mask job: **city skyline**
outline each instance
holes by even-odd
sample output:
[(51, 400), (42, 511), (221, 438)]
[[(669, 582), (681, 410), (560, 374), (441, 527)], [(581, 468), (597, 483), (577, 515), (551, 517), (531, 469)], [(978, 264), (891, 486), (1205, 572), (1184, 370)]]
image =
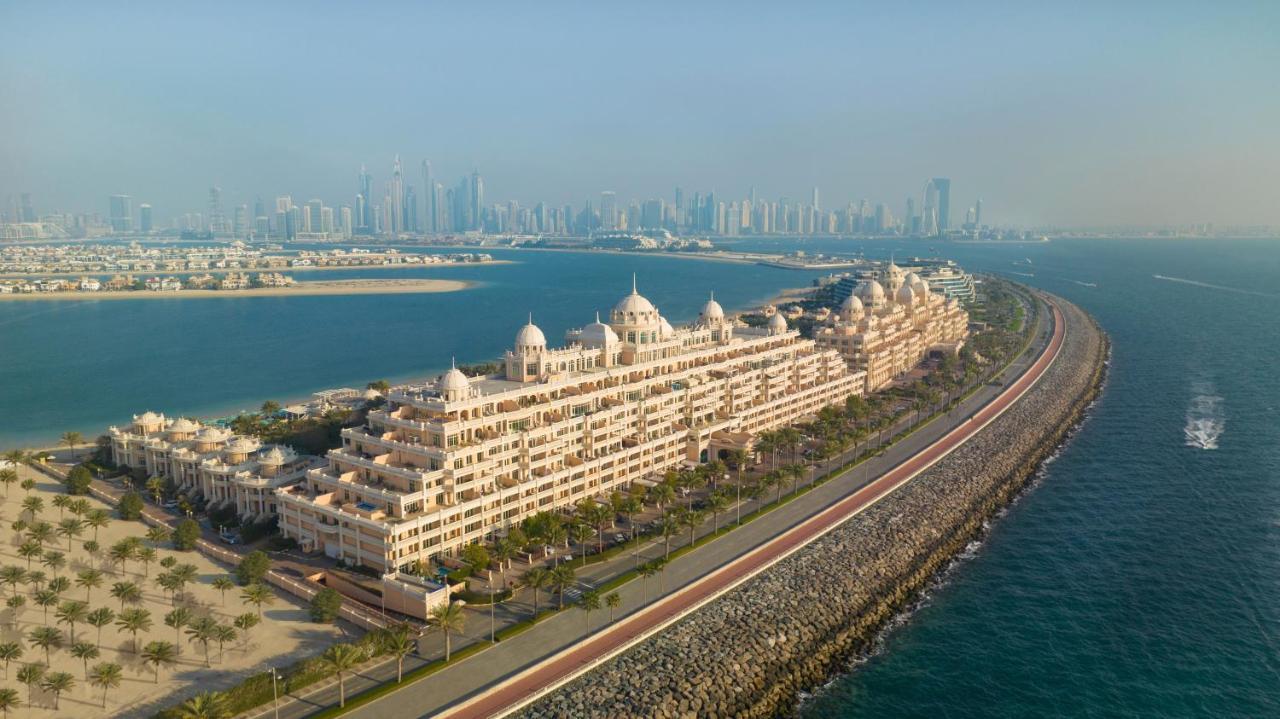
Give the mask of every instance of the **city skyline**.
[[(816, 185), (831, 198), (876, 198), (894, 207), (932, 176), (961, 177), (993, 215), (1018, 226), (1150, 225), (1211, 222), (1223, 225), (1280, 224), (1280, 210), (1268, 199), (1280, 172), (1280, 143), (1271, 131), (1280, 117), (1280, 94), (1266, 68), (1280, 66), (1280, 48), (1266, 31), (1277, 19), (1272, 5), (1243, 5), (1228, 13), (1171, 4), (1154, 16), (1138, 8), (1028, 9), (814, 5), (809, 13), (770, 5), (669, 6), (671, 11), (500, 5), (480, 10), (403, 5), (300, 12), (306, 6), (226, 4), (191, 10), (142, 3), (123, 8), (15, 3), (0, 12), (0, 93), (20, 99), (0, 110), (0, 130), (14, 140), (0, 147), (0, 198), (32, 192), (44, 207), (97, 208), (113, 193), (144, 199), (157, 208), (187, 207), (214, 183), (243, 198), (282, 193), (336, 202), (350, 194), (350, 167), (383, 166), (400, 153), (405, 183), (420, 186), (421, 168), (407, 158), (431, 158), (437, 175), (451, 180), (478, 167), (490, 178), (489, 197), (560, 206), (612, 189), (622, 197), (667, 197), (675, 183), (739, 195), (752, 181), (762, 197), (796, 196)], [(188, 43), (193, 30), (220, 38), (218, 43)]]

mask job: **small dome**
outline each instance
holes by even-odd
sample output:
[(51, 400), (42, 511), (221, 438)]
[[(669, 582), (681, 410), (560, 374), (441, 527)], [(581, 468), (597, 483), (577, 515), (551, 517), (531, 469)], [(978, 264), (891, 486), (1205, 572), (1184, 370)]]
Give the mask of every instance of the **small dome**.
[(271, 466), (281, 466), (296, 459), (297, 455), (291, 449), (283, 448), (279, 446), (274, 446), (260, 454), (258, 459), (261, 464)]
[(920, 281), (920, 277), (914, 272), (908, 272), (903, 279), (904, 284), (909, 286), (914, 285)]
[(674, 336), (675, 331), (672, 325), (664, 318), (660, 317), (659, 333), (661, 338), (665, 339)]
[(186, 418), (179, 418), (172, 423), (168, 428), (169, 431), (175, 433), (190, 433), (198, 431), (200, 427), (198, 424)]
[(225, 449), (228, 453), (235, 454), (251, 454), (259, 449), (261, 443), (246, 437), (239, 437), (229, 443)]
[(515, 343), (517, 349), (525, 348), (544, 349), (547, 343), (544, 333), (535, 325), (530, 321), (519, 330), (516, 336)]
[(700, 312), (700, 320), (705, 323), (716, 322), (722, 321), (725, 317), (724, 311), (721, 305), (714, 300), (714, 295), (713, 295), (704, 306)]
[(579, 340), (584, 344), (595, 346), (596, 345), (602, 345), (606, 346), (618, 343), (621, 340), (610, 326), (601, 322), (597, 314), (596, 320), (592, 323), (585, 326), (581, 331), (579, 335)]
[(465, 391), (470, 389), (470, 384), (468, 379), (461, 371), (454, 367), (444, 374), (441, 378), (439, 385), (440, 390), (445, 391)]
[(915, 299), (915, 293), (909, 285), (904, 284), (896, 293), (895, 301), (901, 304), (912, 304)]
[(148, 411), (140, 416), (135, 416), (135, 423), (140, 424), (154, 424), (163, 421), (163, 416), (150, 411)]
[(869, 301), (874, 304), (882, 302), (885, 298), (885, 294), (883, 286), (877, 281), (873, 279), (867, 279), (858, 284), (857, 293), (863, 302)]
[(856, 294), (852, 293), (844, 300), (840, 308), (840, 312), (851, 313), (858, 313), (863, 312), (864, 308), (862, 302)]
[(768, 329), (774, 333), (786, 332), (788, 326), (785, 317), (780, 313), (774, 313), (769, 319), (767, 325)]
[(225, 441), (231, 436), (229, 431), (218, 427), (211, 426), (202, 428), (197, 432), (195, 437), (197, 441), (204, 443), (217, 443)]
[(915, 282), (911, 283), (911, 287), (917, 294), (917, 295), (922, 297), (927, 296), (930, 291), (930, 287), (924, 279), (917, 277)]

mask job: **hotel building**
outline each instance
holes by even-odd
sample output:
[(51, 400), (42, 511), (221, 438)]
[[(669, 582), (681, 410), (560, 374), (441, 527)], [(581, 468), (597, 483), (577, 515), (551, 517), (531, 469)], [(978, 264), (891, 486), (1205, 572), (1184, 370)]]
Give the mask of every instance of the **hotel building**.
[(114, 462), (118, 464), (145, 469), (149, 477), (156, 476), (171, 479), (180, 491), (192, 496), (202, 496), (210, 507), (234, 506), (238, 515), (249, 522), (277, 514), (277, 489), (300, 481), (308, 470), (318, 462), (317, 458), (298, 454), (288, 447), (274, 445), (264, 446), (257, 439), (235, 435), (219, 426), (204, 426), (185, 418), (170, 420), (162, 414), (148, 412), (134, 417), (132, 423), (125, 428), (109, 427)]
[(819, 346), (835, 349), (865, 381), (864, 393), (870, 393), (883, 388), (901, 374), (910, 370), (930, 353), (958, 353), (968, 335), (968, 316), (956, 298), (948, 298), (931, 290), (927, 282), (913, 273), (907, 273), (891, 262), (877, 278), (864, 278), (830, 317), (829, 324), (815, 331), (815, 339)]
[(669, 468), (708, 459), (733, 448), (748, 447), (758, 432), (788, 424), (863, 391), (867, 380), (836, 353), (800, 336), (777, 314), (763, 328), (749, 328), (729, 319), (714, 298), (706, 303), (696, 324), (673, 328), (634, 287), (612, 310), (607, 324), (599, 320), (567, 333), (565, 345), (554, 349), (531, 320), (519, 330), (499, 376), (468, 378), (455, 367), (430, 384), (394, 388), (384, 408), (369, 413), (367, 425), (342, 431), (343, 446), (328, 453), (328, 465), (309, 470), (303, 482), (275, 490), (282, 532), (308, 550), (389, 573), (443, 555), (456, 555), (463, 546), (489, 538), (536, 512), (569, 507), (579, 500), (651, 482)]

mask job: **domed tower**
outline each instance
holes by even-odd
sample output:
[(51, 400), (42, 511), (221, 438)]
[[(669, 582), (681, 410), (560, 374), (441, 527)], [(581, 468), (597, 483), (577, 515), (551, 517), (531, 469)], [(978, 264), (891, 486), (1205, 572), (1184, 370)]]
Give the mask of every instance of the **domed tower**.
[(874, 311), (883, 308), (886, 303), (886, 298), (884, 289), (880, 283), (873, 279), (866, 279), (859, 283), (855, 291), (864, 306)]
[(860, 321), (864, 315), (864, 307), (862, 302), (859, 298), (856, 293), (851, 293), (845, 300), (840, 307), (839, 312), (839, 318), (845, 322), (852, 323)]
[(541, 329), (532, 323), (531, 314), (528, 323), (519, 330), (516, 336), (514, 346), (516, 354), (525, 355), (540, 353), (546, 351), (547, 345), (545, 336)]
[(712, 340), (719, 342), (727, 342), (732, 334), (732, 324), (728, 322), (723, 308), (714, 298), (713, 292), (709, 299), (700, 311), (698, 324), (703, 328), (712, 329)]
[(656, 307), (648, 300), (638, 293), (633, 275), (633, 285), (631, 293), (620, 300), (611, 311), (610, 324), (624, 344), (631, 345), (638, 350), (642, 346), (658, 342), (661, 328), (661, 317)]
[(916, 299), (915, 293), (910, 286), (903, 284), (897, 291), (895, 295), (895, 302), (908, 308), (912, 307), (915, 303)]
[(905, 279), (905, 272), (891, 260), (890, 263), (883, 273), (884, 283), (887, 288), (888, 292), (896, 294), (899, 289), (903, 286)]
[(442, 375), (438, 383), (438, 389), (443, 399), (447, 402), (453, 402), (468, 399), (472, 396), (472, 389), (468, 379), (454, 364), (449, 371)]
[(786, 320), (781, 313), (775, 313), (768, 319), (767, 327), (770, 336), (783, 334), (787, 331), (788, 327)]

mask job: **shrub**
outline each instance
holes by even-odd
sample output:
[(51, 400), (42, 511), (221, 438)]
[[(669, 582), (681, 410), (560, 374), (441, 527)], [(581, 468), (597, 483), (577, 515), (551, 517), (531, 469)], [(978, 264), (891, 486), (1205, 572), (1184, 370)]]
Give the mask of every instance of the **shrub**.
[(278, 516), (273, 516), (266, 519), (240, 526), (240, 534), (242, 539), (246, 544), (254, 542), (263, 537), (275, 534), (277, 532), (278, 520)]
[(270, 559), (266, 554), (258, 549), (244, 556), (234, 571), (240, 585), (247, 585), (259, 581), (264, 577), (270, 566)]
[(131, 520), (138, 520), (141, 514), (144, 504), (140, 495), (134, 491), (130, 491), (122, 496), (117, 506), (117, 512), (122, 519)]
[(194, 549), (196, 542), (200, 537), (201, 533), (199, 524), (195, 520), (188, 518), (184, 518), (177, 523), (172, 535), (172, 539), (174, 548), (180, 550), (189, 550)]
[(330, 588), (324, 588), (317, 592), (311, 599), (309, 611), (312, 620), (319, 623), (330, 623), (335, 620), (342, 605), (342, 595)]
[(82, 464), (78, 464), (69, 471), (66, 482), (68, 493), (74, 495), (84, 495), (89, 493), (89, 487), (92, 481), (92, 474), (88, 468)]
[(280, 551), (293, 549), (297, 549), (299, 545), (296, 540), (290, 537), (285, 537), (281, 535), (274, 535), (268, 539), (268, 546), (275, 551)]

